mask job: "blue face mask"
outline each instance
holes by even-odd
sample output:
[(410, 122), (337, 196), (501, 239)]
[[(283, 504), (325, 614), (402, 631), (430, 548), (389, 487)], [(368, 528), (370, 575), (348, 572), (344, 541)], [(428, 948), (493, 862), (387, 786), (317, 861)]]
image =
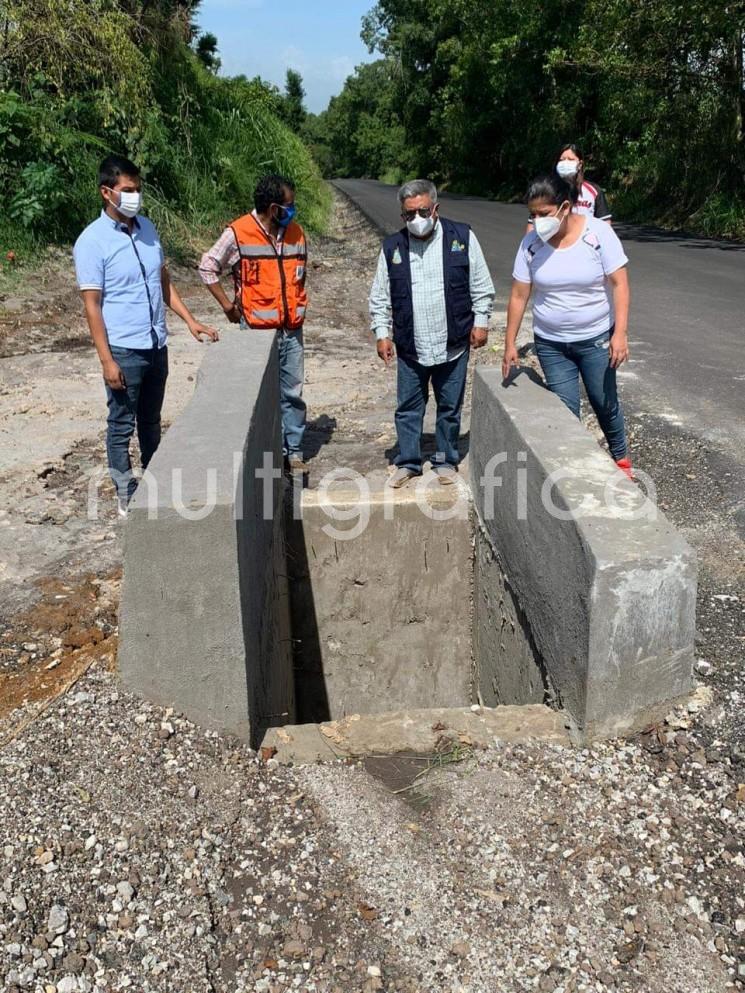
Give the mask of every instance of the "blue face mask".
[(282, 228), (288, 227), (297, 214), (297, 208), (295, 204), (290, 205), (292, 206), (281, 206), (282, 211), (284, 212), (282, 216), (277, 218), (277, 224)]

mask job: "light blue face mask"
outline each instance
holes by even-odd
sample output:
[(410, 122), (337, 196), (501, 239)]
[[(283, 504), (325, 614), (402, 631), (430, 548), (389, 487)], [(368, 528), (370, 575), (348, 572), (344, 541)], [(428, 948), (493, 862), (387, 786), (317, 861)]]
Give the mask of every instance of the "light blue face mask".
[(277, 224), (282, 228), (288, 227), (289, 225), (297, 215), (297, 208), (295, 204), (290, 205), (292, 206), (286, 206), (280, 205), (284, 213), (282, 217), (277, 219)]

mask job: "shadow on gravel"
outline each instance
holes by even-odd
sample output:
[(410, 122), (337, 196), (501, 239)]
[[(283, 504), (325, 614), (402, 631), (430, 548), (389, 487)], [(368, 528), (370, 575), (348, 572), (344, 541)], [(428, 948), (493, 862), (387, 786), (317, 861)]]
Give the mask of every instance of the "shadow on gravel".
[(459, 734), (456, 738), (444, 724), (433, 725), (433, 730), (440, 732), (433, 751), (423, 753), (411, 752), (402, 752), (386, 755), (369, 754), (363, 760), (363, 767), (368, 774), (382, 784), (391, 796), (401, 800), (414, 810), (421, 811), (432, 808), (435, 799), (437, 784), (442, 781), (438, 775), (456, 767), (467, 768), (473, 756), (473, 743), (468, 735)]
[(329, 444), (337, 427), (337, 418), (322, 414), (307, 423), (304, 438), (304, 456), (306, 460), (316, 457), (324, 446)]
[(432, 798), (424, 788), (424, 780), (428, 771), (436, 760), (436, 755), (400, 754), (385, 756), (365, 756), (363, 764), (366, 772), (383, 785), (390, 794), (399, 798), (416, 810), (423, 810), (430, 805)]

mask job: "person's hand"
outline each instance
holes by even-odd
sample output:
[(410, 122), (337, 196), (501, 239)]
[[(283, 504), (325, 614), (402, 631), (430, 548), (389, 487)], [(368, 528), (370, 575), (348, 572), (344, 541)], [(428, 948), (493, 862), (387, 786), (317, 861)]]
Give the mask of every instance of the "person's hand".
[(488, 329), (481, 327), (474, 327), (471, 332), (470, 337), (470, 347), (476, 349), (481, 348), (487, 344), (488, 336)]
[(223, 308), (226, 316), (230, 323), (240, 323), (241, 317), (241, 313), (237, 303), (234, 302), (228, 306)]
[(629, 358), (628, 339), (626, 332), (615, 331), (610, 339), (609, 346), (610, 365), (615, 370)]
[(502, 362), (502, 371), (503, 379), (507, 379), (510, 373), (511, 368), (519, 366), (519, 358), (517, 349), (514, 345), (505, 348), (505, 350)]
[(112, 390), (122, 390), (126, 389), (126, 383), (124, 375), (118, 364), (112, 359), (103, 363), (103, 376), (106, 383)]
[(385, 338), (377, 341), (377, 351), (378, 355), (384, 363), (386, 367), (388, 367), (393, 358), (393, 341), (389, 338)]
[(190, 332), (196, 340), (202, 342), (203, 340), (202, 336), (206, 335), (211, 341), (215, 342), (219, 340), (219, 335), (216, 330), (198, 321), (195, 321), (189, 325)]

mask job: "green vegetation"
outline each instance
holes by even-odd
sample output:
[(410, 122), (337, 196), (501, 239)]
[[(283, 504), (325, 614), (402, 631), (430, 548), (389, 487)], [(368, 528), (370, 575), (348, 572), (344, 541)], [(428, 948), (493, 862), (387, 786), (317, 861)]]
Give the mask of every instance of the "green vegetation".
[(745, 0), (512, 0), (381, 0), (364, 21), (363, 38), (381, 60), (359, 68), (323, 114), (306, 122), (306, 132), (327, 175), (375, 176), (393, 181), (419, 174), (428, 175), (454, 190), (498, 197), (521, 196), (531, 176), (550, 167), (562, 142), (574, 141), (585, 149), (589, 174), (609, 188), (616, 212), (630, 218), (686, 226), (706, 234), (745, 238), (745, 82), (743, 74)]
[(284, 117), (290, 127), (297, 131), (301, 129), (306, 119), (306, 111), (304, 105), (305, 92), (301, 75), (293, 69), (288, 69), (286, 75), (286, 82), (284, 102)]
[(260, 174), (276, 170), (295, 179), (304, 223), (315, 231), (325, 226), (331, 196), (306, 146), (287, 124), (283, 97), (259, 79), (217, 77), (219, 63), (215, 36), (198, 34), (195, 22), (199, 0), (0, 0), (0, 185), (5, 207), (0, 225), (0, 252), (13, 251), (20, 261), (51, 241), (70, 243), (101, 207), (95, 181), (98, 163), (109, 152), (125, 153), (140, 165), (145, 181), (146, 209), (158, 225), (170, 252), (190, 260), (222, 225), (252, 206), (253, 185)]

